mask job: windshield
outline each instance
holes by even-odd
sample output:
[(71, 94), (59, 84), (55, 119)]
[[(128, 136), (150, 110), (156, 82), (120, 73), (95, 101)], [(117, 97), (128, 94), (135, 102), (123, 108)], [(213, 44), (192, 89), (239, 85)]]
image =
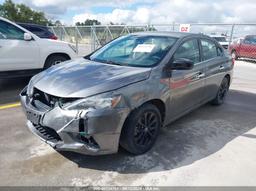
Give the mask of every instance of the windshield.
[(90, 56), (90, 60), (111, 64), (123, 65), (143, 67), (150, 67), (155, 65), (159, 63), (164, 57), (177, 40), (178, 39), (173, 37), (159, 36), (144, 36), (130, 35), (132, 36), (127, 36), (119, 38), (108, 44), (103, 47)]
[(226, 38), (224, 37), (215, 37), (213, 38), (219, 42), (226, 42)]

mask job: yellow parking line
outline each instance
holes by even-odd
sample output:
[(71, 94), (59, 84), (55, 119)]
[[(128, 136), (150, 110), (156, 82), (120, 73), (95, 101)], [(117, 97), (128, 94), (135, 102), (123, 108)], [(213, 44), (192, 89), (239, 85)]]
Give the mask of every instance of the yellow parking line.
[(14, 103), (5, 105), (0, 105), (0, 110), (12, 108), (21, 106), (21, 103), (20, 102), (16, 102), (18, 103)]

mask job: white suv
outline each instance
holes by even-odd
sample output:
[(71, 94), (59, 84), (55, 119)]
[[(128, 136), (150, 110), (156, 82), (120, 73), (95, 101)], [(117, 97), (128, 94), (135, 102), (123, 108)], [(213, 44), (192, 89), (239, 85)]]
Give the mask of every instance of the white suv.
[(42, 70), (58, 63), (75, 58), (77, 55), (75, 46), (66, 42), (48, 39), (42, 39), (37, 36), (29, 31), (14, 23), (4, 18), (0, 17), (0, 74), (5, 74), (9, 73), (7, 77), (14, 73), (19, 73), (23, 72), (28, 74), (29, 72)]

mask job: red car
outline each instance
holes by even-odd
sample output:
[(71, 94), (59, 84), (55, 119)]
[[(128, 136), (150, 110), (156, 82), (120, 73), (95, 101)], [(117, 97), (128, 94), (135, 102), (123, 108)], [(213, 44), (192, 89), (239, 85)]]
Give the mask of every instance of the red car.
[(232, 58), (237, 59), (242, 57), (245, 58), (256, 59), (256, 35), (246, 35), (244, 39), (240, 39), (233, 41), (231, 45), (229, 46), (229, 50), (231, 54)]

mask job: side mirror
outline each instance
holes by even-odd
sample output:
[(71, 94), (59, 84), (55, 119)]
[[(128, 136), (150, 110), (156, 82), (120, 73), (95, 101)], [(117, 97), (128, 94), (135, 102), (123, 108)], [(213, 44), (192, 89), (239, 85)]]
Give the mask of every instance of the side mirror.
[(171, 68), (175, 70), (189, 70), (193, 68), (194, 66), (194, 62), (192, 60), (184, 58), (181, 58), (177, 59), (172, 62), (172, 66)]
[(31, 35), (28, 33), (24, 33), (24, 40), (27, 41), (31, 41), (33, 39)]

